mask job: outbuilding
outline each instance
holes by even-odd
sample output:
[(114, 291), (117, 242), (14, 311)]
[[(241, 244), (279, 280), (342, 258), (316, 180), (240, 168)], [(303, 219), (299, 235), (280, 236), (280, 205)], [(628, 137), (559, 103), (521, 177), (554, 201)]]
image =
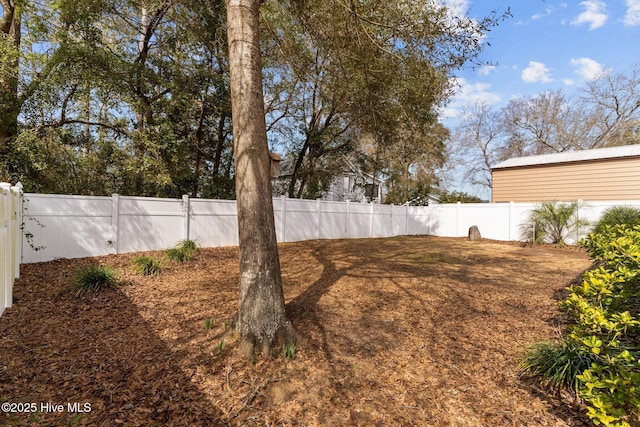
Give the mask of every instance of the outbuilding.
[(640, 200), (640, 144), (532, 156), (513, 158), (500, 163), (492, 167), (492, 202), (538, 202), (554, 200), (563, 201), (582, 200), (586, 201), (607, 200)]

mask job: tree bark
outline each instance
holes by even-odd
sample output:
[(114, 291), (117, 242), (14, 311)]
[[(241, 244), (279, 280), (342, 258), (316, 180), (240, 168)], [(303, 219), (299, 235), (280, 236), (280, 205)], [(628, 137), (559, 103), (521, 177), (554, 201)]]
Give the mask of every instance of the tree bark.
[(275, 345), (288, 344), (295, 339), (295, 332), (286, 315), (275, 229), (270, 177), (270, 161), (266, 133), (259, 38), (259, 18), (260, 0), (226, 0), (227, 15), (234, 149), (236, 168), (236, 191), (238, 219), (240, 262), (240, 292), (239, 309), (236, 321), (236, 330), (240, 335), (240, 350), (247, 356), (253, 355), (256, 350), (268, 356)]
[(18, 96), (19, 52), (21, 41), (21, 6), (10, 0), (2, 0), (0, 3), (3, 9), (3, 13), (0, 19), (0, 32), (7, 36), (15, 52), (14, 56), (2, 59), (6, 62), (4, 72), (0, 69), (0, 154), (5, 155), (9, 154), (9, 143), (17, 136), (18, 130), (18, 118), (20, 110), (20, 104)]

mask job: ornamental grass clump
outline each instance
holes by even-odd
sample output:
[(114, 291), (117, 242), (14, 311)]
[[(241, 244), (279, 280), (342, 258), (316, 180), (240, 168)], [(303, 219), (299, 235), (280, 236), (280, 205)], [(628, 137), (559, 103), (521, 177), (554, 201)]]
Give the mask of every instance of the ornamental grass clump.
[(161, 265), (159, 261), (151, 257), (141, 256), (133, 259), (133, 262), (135, 269), (138, 273), (146, 276), (159, 274), (161, 270)]
[(115, 271), (112, 267), (105, 265), (89, 265), (78, 272), (75, 279), (75, 285), (74, 292), (77, 298), (82, 295), (96, 292), (105, 289), (114, 289), (118, 287), (118, 284)]
[(187, 240), (180, 241), (176, 247), (170, 249), (165, 252), (168, 258), (174, 261), (181, 262), (185, 262), (189, 261), (193, 259), (196, 253), (198, 248), (197, 243), (193, 240)]
[(590, 366), (594, 359), (590, 352), (584, 352), (581, 345), (569, 337), (565, 337), (558, 342), (550, 341), (541, 342), (530, 346), (529, 350), (525, 357), (520, 364), (520, 368), (525, 372), (532, 376), (539, 378), (542, 384), (553, 390), (558, 391), (562, 389), (567, 389), (575, 392), (578, 388), (578, 381), (577, 376)]

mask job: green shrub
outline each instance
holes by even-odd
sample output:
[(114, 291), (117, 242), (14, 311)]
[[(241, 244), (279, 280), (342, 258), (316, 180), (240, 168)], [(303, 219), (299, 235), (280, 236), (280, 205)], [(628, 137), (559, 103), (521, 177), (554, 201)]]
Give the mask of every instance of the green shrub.
[(161, 270), (161, 266), (160, 262), (152, 258), (144, 256), (133, 258), (133, 263), (137, 272), (143, 275), (154, 275), (158, 274)]
[(532, 345), (526, 355), (520, 366), (521, 370), (531, 376), (539, 377), (542, 383), (553, 390), (568, 389), (574, 391), (578, 390), (578, 381), (577, 376), (590, 366), (594, 359), (591, 354), (583, 352), (581, 345), (570, 338), (565, 338), (558, 342), (543, 342)]
[(625, 225), (633, 227), (633, 226), (640, 225), (640, 209), (628, 206), (615, 206), (606, 210), (594, 227), (593, 232), (597, 234), (601, 234), (606, 231), (606, 227), (608, 226), (612, 227), (618, 225)]
[(184, 240), (175, 245), (177, 246), (166, 251), (166, 254), (168, 258), (174, 261), (181, 262), (185, 262), (189, 261), (193, 259), (197, 250), (197, 243), (192, 240)]
[[(608, 426), (625, 427), (640, 425), (640, 226), (606, 225), (602, 233), (592, 233), (580, 242), (596, 262), (596, 266), (584, 274), (582, 282), (569, 288), (569, 295), (561, 304), (573, 321), (564, 342), (572, 342), (577, 348), (574, 356), (569, 353), (546, 349), (538, 351), (537, 359), (530, 355), (523, 363), (529, 372), (543, 376), (548, 372), (555, 372), (547, 367), (567, 364), (566, 357), (590, 359), (590, 363), (585, 366), (581, 360), (572, 360), (571, 365), (576, 367), (577, 392), (587, 405), (587, 414), (595, 424)], [(548, 361), (557, 358), (554, 363)]]
[(563, 245), (567, 237), (572, 234), (578, 236), (581, 228), (586, 228), (590, 223), (579, 216), (579, 211), (582, 205), (577, 201), (566, 203), (555, 201), (548, 201), (540, 204), (530, 212), (526, 221), (522, 226), (524, 237), (530, 242), (536, 244), (547, 242)]
[(180, 242), (179, 242), (178, 246), (184, 250), (186, 251), (190, 251), (194, 252), (197, 250), (198, 246), (196, 242), (197, 241), (187, 239)]
[(116, 288), (118, 284), (115, 271), (112, 267), (104, 265), (91, 265), (82, 269), (77, 273), (75, 283), (75, 295), (78, 297), (84, 294), (91, 293), (107, 288)]

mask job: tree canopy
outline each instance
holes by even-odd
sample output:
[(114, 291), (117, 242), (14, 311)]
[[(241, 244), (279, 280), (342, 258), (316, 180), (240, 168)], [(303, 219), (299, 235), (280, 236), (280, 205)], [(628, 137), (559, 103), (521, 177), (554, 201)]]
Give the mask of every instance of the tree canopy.
[[(0, 0), (0, 179), (22, 182), (28, 191), (86, 194), (119, 194), (169, 196), (234, 197), (234, 173), (229, 82), (229, 58), (226, 40), (226, 8), (223, 0), (155, 0), (57, 1), (49, 2)], [(443, 146), (437, 112), (452, 94), (451, 76), (461, 67), (478, 57), (484, 34), (505, 16), (497, 13), (481, 20), (455, 15), (439, 2), (271, 0), (262, 4), (261, 35), (267, 126), (270, 146), (285, 156), (290, 168), (285, 192), (292, 197), (320, 197), (335, 174), (344, 168), (344, 158), (359, 162), (370, 174), (390, 177), (407, 176), (407, 163), (412, 182), (428, 182), (442, 158)], [(397, 157), (408, 143), (416, 154), (411, 161)], [(363, 140), (375, 142), (363, 151)]]

